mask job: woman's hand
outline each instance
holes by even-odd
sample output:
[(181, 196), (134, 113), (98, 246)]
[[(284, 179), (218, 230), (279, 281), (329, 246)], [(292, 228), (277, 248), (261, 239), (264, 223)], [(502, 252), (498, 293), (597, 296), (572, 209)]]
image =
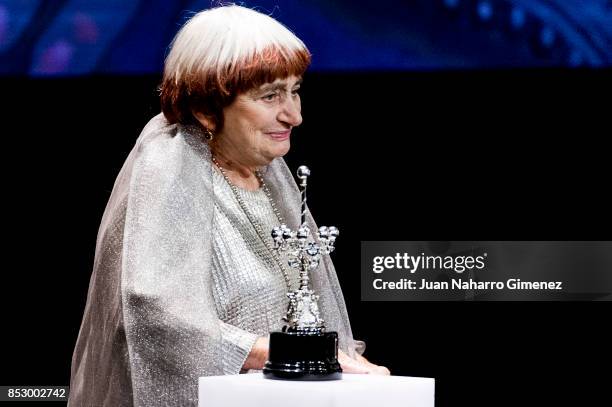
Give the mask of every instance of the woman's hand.
[(252, 369), (263, 369), (264, 365), (268, 358), (269, 337), (259, 337), (256, 341), (251, 350), (251, 351), (243, 365), (242, 370), (246, 371)]
[(344, 373), (367, 374), (386, 375), (390, 375), (390, 371), (386, 367), (373, 364), (364, 357), (360, 355), (356, 354), (356, 359), (350, 358), (347, 354), (340, 350), (338, 350), (338, 360), (342, 368)]

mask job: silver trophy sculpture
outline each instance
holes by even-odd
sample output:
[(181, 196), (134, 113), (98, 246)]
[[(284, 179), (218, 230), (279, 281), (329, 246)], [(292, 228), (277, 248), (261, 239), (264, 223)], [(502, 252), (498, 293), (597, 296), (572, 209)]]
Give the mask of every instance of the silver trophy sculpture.
[(310, 171), (307, 166), (299, 166), (297, 173), (300, 183), (302, 200), (300, 227), (294, 232), (284, 224), (274, 228), (272, 234), (274, 249), (286, 254), (289, 266), (299, 271), (300, 283), (298, 289), (287, 294), (289, 301), (287, 313), (283, 320), (287, 323), (280, 332), (270, 333), (269, 357), (263, 371), (265, 377), (275, 379), (314, 380), (331, 380), (340, 379), (342, 370), (337, 359), (338, 336), (336, 332), (326, 332), (323, 319), (319, 316), (318, 297), (309, 286), (309, 271), (317, 267), (322, 256), (332, 252), (339, 232), (336, 227), (319, 227), (316, 241), (310, 240), (310, 229), (306, 223), (306, 193), (307, 181)]

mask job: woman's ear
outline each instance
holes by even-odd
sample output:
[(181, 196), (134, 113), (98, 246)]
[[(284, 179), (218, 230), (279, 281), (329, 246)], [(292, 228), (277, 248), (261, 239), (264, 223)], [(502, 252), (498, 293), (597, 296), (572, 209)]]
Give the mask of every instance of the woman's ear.
[(213, 119), (212, 116), (206, 115), (203, 113), (198, 111), (192, 110), (192, 114), (204, 128), (214, 132), (216, 127)]

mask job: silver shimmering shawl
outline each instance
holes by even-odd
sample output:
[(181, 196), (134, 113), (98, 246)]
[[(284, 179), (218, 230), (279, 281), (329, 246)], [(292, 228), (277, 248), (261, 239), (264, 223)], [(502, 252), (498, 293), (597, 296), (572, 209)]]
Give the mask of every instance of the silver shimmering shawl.
[[(211, 260), (212, 241), (211, 237), (214, 199), (210, 153), (199, 129), (194, 126), (170, 125), (161, 114), (152, 119), (143, 130), (117, 177), (99, 229), (93, 270), (84, 315), (72, 361), (70, 406), (197, 406), (197, 377), (222, 374), (221, 332), (212, 293)], [(320, 296), (320, 308), (328, 330), (339, 332), (339, 347), (353, 357), (356, 351), (363, 352), (362, 343), (353, 340), (344, 300), (332, 262), (327, 256), (312, 274), (311, 285)], [(277, 158), (264, 171), (264, 177), (288, 226), (296, 228), (300, 215), (300, 195), (293, 177), (283, 159)], [(308, 221), (313, 231), (316, 226), (308, 212)]]

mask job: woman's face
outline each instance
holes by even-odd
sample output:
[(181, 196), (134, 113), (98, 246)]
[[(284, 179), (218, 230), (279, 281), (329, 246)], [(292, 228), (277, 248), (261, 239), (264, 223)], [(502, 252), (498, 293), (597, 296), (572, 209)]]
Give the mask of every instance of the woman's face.
[(279, 79), (238, 95), (232, 104), (223, 110), (224, 120), (224, 125), (221, 131), (215, 135), (214, 148), (219, 154), (240, 162), (240, 164), (248, 166), (263, 166), (271, 162), (274, 158), (284, 156), (290, 148), (290, 137), (292, 128), (302, 123), (300, 97), (298, 93), (301, 81), (299, 77), (292, 76), (284, 79)]

